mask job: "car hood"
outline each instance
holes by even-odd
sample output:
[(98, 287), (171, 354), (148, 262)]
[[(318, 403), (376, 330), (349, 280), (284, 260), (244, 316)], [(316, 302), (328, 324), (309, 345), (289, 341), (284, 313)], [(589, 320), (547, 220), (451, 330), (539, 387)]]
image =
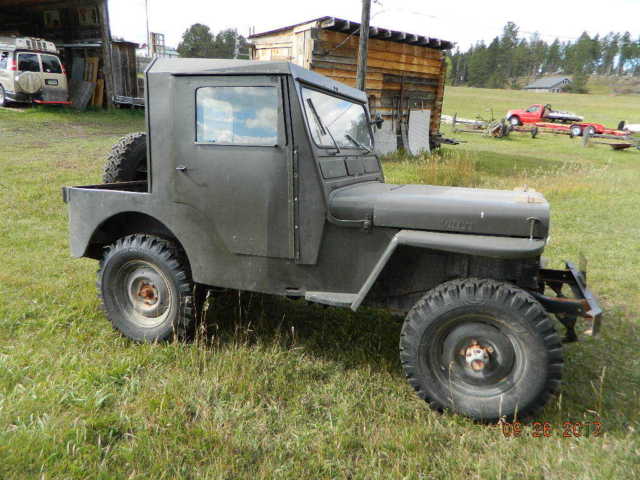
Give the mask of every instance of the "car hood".
[(505, 236), (525, 237), (546, 238), (549, 230), (549, 205), (540, 193), (527, 191), (510, 191), (425, 185), (398, 185), (376, 182), (367, 182), (341, 188), (331, 193), (329, 207), (332, 215), (336, 218), (346, 220), (373, 220), (373, 226), (436, 231)]

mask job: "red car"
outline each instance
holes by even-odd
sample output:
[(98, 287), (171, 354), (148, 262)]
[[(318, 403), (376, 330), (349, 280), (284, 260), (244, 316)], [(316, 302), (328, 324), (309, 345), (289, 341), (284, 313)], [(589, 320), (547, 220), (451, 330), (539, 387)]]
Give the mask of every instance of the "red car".
[(570, 112), (553, 110), (549, 104), (534, 104), (526, 109), (509, 110), (506, 115), (507, 119), (512, 126), (515, 127), (525, 124), (533, 124), (540, 128), (546, 128), (569, 133), (573, 136), (581, 136), (586, 130), (591, 134), (606, 134), (623, 136), (625, 132), (607, 128), (601, 124), (590, 122), (583, 122), (583, 117)]

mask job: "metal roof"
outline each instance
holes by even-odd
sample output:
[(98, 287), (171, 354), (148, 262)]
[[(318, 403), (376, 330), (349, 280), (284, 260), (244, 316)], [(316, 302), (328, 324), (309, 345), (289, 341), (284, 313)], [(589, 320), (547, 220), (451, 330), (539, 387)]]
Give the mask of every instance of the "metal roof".
[(571, 78), (568, 76), (551, 76), (549, 77), (545, 77), (538, 79), (532, 83), (524, 87), (524, 89), (531, 89), (552, 88), (560, 86), (566, 80), (571, 81)]
[(323, 88), (344, 96), (363, 102), (367, 100), (366, 94), (360, 90), (348, 86), (289, 62), (279, 61), (268, 61), (225, 59), (188, 58), (166, 58), (158, 57), (151, 62), (145, 72), (152, 75), (157, 74), (166, 74), (179, 76), (200, 75), (292, 75), (296, 80)]
[[(442, 50), (447, 50), (453, 47), (452, 42), (432, 37), (372, 26), (370, 26), (369, 34), (369, 38), (374, 38), (389, 41), (427, 47)], [(264, 32), (252, 34), (249, 39), (256, 38), (282, 32), (302, 25), (316, 23), (318, 28), (340, 32), (348, 34), (359, 34), (360, 23), (335, 17), (325, 16), (299, 23)]]

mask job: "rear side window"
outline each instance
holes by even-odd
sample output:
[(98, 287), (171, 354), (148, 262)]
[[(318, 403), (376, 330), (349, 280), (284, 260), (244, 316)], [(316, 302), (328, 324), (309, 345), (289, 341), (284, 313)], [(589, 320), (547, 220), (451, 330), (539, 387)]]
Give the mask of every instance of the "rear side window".
[(52, 55), (48, 55), (42, 54), (41, 57), (43, 71), (47, 73), (58, 74), (62, 74), (62, 68), (59, 60), (57, 56)]
[(0, 53), (0, 69), (4, 70), (5, 69), (7, 68), (8, 62), (9, 52), (3, 51), (1, 52)]
[(273, 146), (277, 144), (278, 118), (278, 88), (269, 86), (257, 86), (235, 87), (222, 86), (218, 87), (200, 87), (196, 93), (196, 142), (232, 145), (254, 145)]
[(37, 54), (25, 53), (18, 53), (18, 71), (27, 72), (27, 71), (34, 72), (40, 72), (40, 66)]

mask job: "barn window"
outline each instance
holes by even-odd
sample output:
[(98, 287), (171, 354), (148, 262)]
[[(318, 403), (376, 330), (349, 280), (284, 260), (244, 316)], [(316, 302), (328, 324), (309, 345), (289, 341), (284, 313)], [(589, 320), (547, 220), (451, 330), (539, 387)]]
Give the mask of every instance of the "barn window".
[(196, 95), (196, 115), (197, 119), (196, 142), (231, 145), (263, 145), (272, 146), (277, 144), (278, 130), (278, 91), (276, 87), (266, 86), (247, 86), (239, 87), (222, 86), (218, 87), (203, 87), (198, 89)]

